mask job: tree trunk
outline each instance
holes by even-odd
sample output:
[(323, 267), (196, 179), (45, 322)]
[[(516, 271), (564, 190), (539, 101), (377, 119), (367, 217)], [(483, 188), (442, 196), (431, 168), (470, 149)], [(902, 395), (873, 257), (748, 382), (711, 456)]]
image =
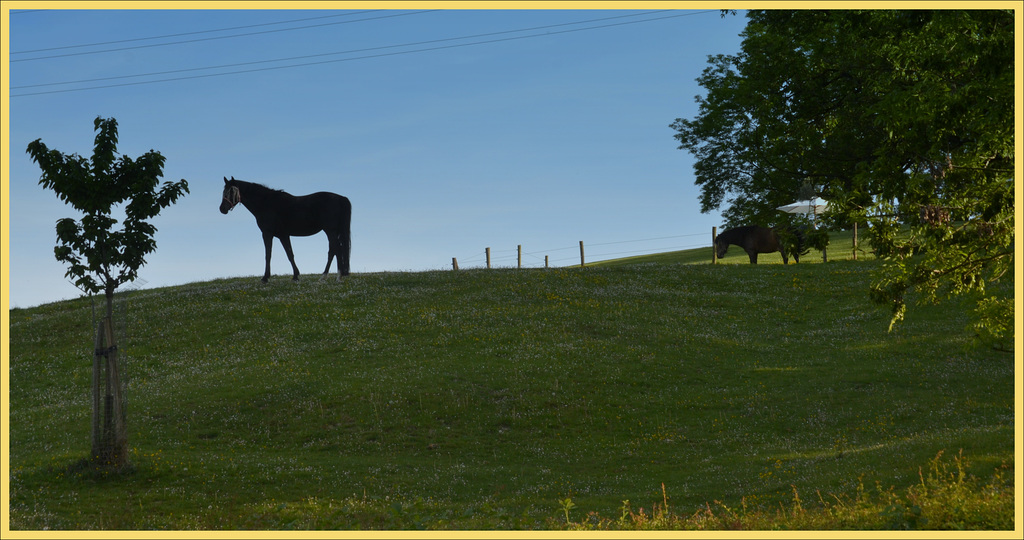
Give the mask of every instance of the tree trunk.
[(106, 315), (97, 327), (96, 344), (94, 360), (93, 385), (92, 457), (98, 466), (111, 469), (121, 469), (128, 465), (128, 454), (123, 387), (121, 383), (119, 357), (113, 330), (113, 294), (108, 290)]

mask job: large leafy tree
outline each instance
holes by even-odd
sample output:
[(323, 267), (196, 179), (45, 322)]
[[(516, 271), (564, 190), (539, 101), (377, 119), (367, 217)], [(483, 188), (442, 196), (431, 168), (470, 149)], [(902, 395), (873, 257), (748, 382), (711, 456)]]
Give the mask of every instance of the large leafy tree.
[[(112, 323), (114, 293), (118, 286), (134, 280), (147, 255), (157, 249), (154, 237), (156, 228), (148, 221), (188, 191), (187, 181), (158, 183), (166, 160), (160, 153), (152, 150), (135, 159), (117, 154), (118, 133), (116, 120), (97, 117), (94, 123), (95, 135), (93, 155), (90, 160), (76, 154), (69, 155), (50, 149), (38, 139), (28, 144), (27, 152), (43, 171), (39, 183), (82, 214), (81, 219), (63, 218), (56, 223), (58, 245), (54, 248), (56, 259), (67, 264), (66, 276), (73, 279), (76, 286), (88, 294), (103, 292), (106, 299), (106, 315), (97, 328), (93, 381), (92, 459), (99, 465), (120, 468), (127, 464), (127, 442), (120, 371)], [(121, 229), (113, 229), (118, 222), (114, 215), (123, 216)], [(101, 379), (105, 380), (105, 393), (101, 402)]]
[(696, 155), (695, 173), (703, 212), (722, 208), (728, 224), (779, 219), (774, 208), (789, 201), (806, 185), (833, 201), (832, 225), (869, 222), (874, 249), (886, 261), (871, 287), (871, 298), (891, 307), (893, 324), (904, 318), (908, 294), (915, 289), (924, 300), (940, 300), (945, 294), (979, 293), (978, 333), (999, 339), (1012, 338), (1012, 296), (992, 293), (990, 285), (1013, 268), (1014, 50), (1014, 13), (1002, 10), (824, 11), (750, 11), (740, 54), (712, 56), (699, 81), (708, 93), (698, 98), (699, 112), (694, 119), (677, 119), (671, 126), (681, 147)]

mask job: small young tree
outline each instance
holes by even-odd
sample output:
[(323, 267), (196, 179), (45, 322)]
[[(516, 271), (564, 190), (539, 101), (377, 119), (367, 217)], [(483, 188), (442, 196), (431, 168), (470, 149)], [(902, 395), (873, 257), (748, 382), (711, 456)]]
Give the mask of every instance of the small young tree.
[[(65, 276), (73, 279), (76, 286), (88, 294), (104, 292), (106, 300), (105, 316), (97, 328), (93, 372), (92, 460), (99, 466), (120, 469), (128, 464), (127, 442), (123, 397), (115, 338), (112, 329), (114, 291), (120, 285), (134, 280), (147, 255), (155, 250), (155, 227), (147, 221), (188, 192), (187, 181), (183, 179), (176, 183), (166, 182), (157, 190), (165, 159), (160, 153), (152, 150), (134, 160), (126, 156), (117, 156), (116, 148), (118, 137), (116, 120), (97, 117), (94, 122), (96, 136), (91, 161), (76, 154), (68, 155), (50, 149), (38, 139), (28, 144), (27, 152), (43, 171), (39, 184), (53, 190), (59, 198), (83, 214), (80, 222), (68, 217), (58, 220), (56, 227), (58, 243), (54, 250), (56, 259), (69, 265)], [(119, 222), (112, 215), (115, 211), (123, 214), (122, 229), (112, 229)], [(101, 406), (101, 378), (105, 391)]]

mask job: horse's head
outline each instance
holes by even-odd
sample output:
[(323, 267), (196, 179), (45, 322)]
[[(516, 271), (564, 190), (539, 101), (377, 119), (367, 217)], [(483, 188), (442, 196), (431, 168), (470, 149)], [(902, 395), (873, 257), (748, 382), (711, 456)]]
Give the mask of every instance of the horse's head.
[(730, 243), (724, 241), (720, 238), (715, 238), (715, 245), (716, 255), (718, 259), (722, 259), (726, 254)]
[(220, 206), (220, 211), (222, 214), (226, 214), (236, 206), (241, 200), (241, 195), (234, 176), (230, 181), (225, 176), (224, 178), (225, 185)]

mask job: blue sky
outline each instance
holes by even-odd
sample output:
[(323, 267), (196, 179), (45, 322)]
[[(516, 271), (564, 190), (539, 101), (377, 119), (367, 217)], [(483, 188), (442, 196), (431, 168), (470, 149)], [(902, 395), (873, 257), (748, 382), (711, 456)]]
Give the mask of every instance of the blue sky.
[[(9, 307), (25, 307), (80, 296), (53, 255), (56, 220), (77, 215), (38, 183), (40, 171), (24, 151), (35, 138), (62, 152), (91, 156), (95, 117), (115, 117), (119, 126), (119, 152), (134, 158), (154, 148), (166, 157), (163, 180), (187, 179), (191, 193), (155, 218), (157, 248), (140, 272), (144, 289), (228, 277), (263, 275), (263, 246), (254, 218), (241, 206), (225, 216), (218, 212), (224, 176), (258, 182), (298, 195), (329, 190), (349, 197), (353, 203), (352, 272), (449, 270), (454, 256), (464, 268), (484, 265), (484, 247), (491, 247), (495, 266), (516, 266), (516, 245), (523, 245), (525, 267), (542, 267), (547, 254), (553, 267), (578, 264), (578, 242), (584, 241), (589, 260), (710, 245), (711, 227), (721, 224), (719, 214), (700, 214), (690, 154), (678, 149), (669, 125), (675, 118), (696, 116), (697, 79), (711, 55), (739, 52), (745, 18), (715, 11), (587, 10), (425, 10), (192, 10), (67, 10), (11, 12), (10, 17), (10, 113), (5, 116), (9, 157), (3, 161), (10, 194), (3, 202), (10, 282)], [(327, 255), (326, 237), (293, 238), (297, 264), (304, 275), (321, 272)], [(276, 241), (271, 269), (276, 279), (286, 280), (291, 268)]]

